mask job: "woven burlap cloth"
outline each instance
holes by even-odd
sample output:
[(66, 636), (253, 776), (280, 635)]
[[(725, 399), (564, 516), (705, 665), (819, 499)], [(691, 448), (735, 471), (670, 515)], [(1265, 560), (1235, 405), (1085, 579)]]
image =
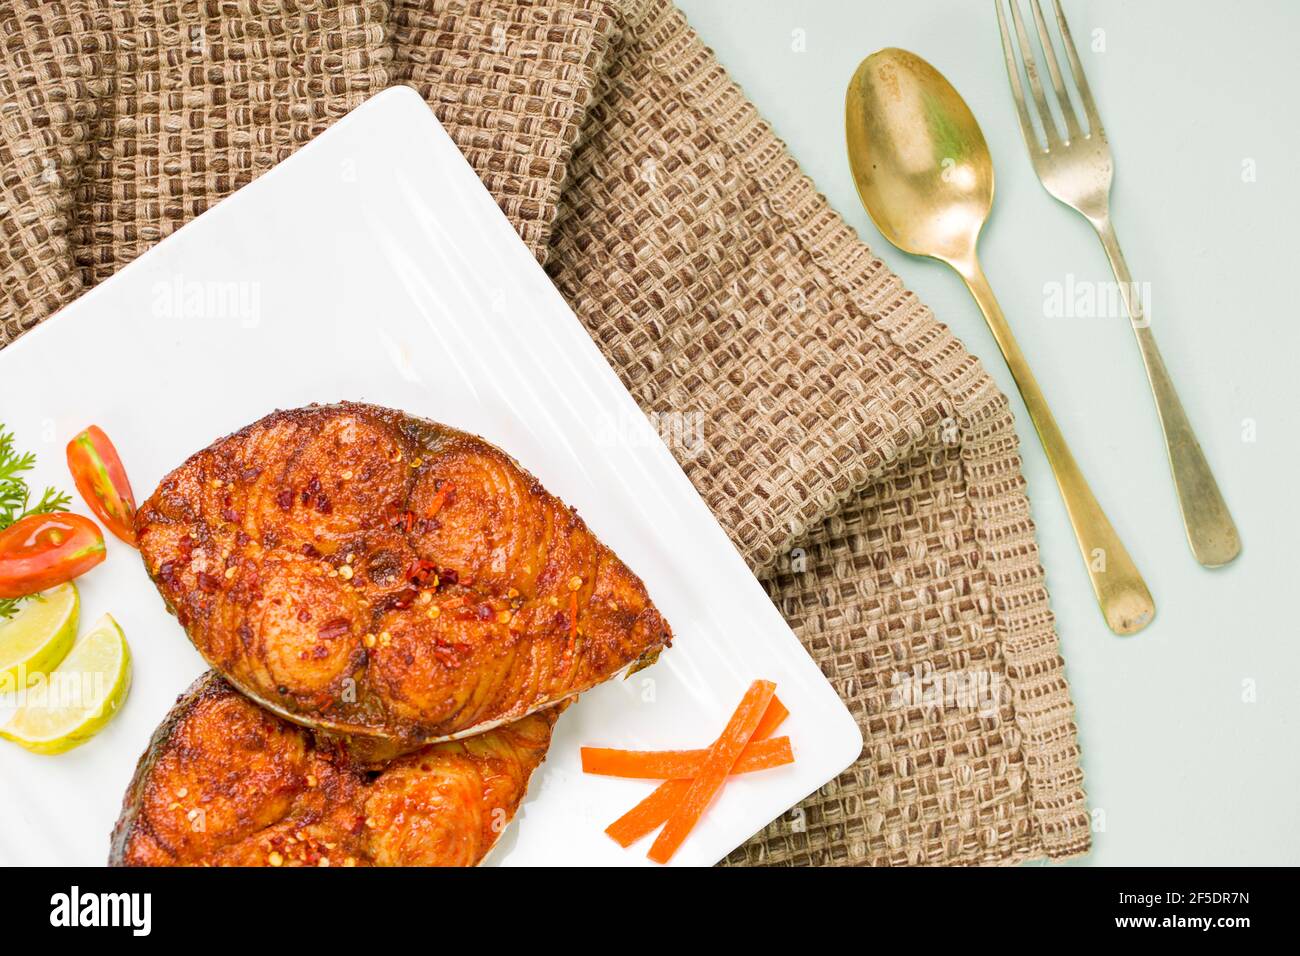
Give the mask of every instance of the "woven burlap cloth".
[(383, 87), (407, 83), (423, 94), (644, 410), (660, 423), (684, 469), (861, 725), (866, 746), (857, 764), (732, 854), (728, 862), (759, 864), (960, 864), (1068, 857), (1090, 847), (1073, 712), (1025, 496), (1010, 408), (982, 367), (828, 207), (766, 124), (668, 0), (502, 2), (295, 0), (4, 0), (0, 5), (0, 344), (6, 344), (291, 152)]

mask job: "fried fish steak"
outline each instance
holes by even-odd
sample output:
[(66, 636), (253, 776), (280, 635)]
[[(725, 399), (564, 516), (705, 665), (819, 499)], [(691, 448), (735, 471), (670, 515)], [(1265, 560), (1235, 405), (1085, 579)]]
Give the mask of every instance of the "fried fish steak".
[(402, 413), (364, 404), (348, 403), (276, 412), (201, 451), (167, 475), (137, 513), (136, 528), (147, 572), (203, 657), (235, 686), (283, 717), (395, 753), (426, 743), (472, 735), (549, 706), (630, 669), (645, 666), (671, 641), (671, 632), (637, 576), (590, 532), (583, 520), (501, 450), (474, 436)]
[(233, 866), (466, 866), (478, 864), (513, 817), (548, 747), (557, 710), (545, 710), (470, 739), (431, 745), (388, 763), (380, 772), (366, 771), (301, 727), (273, 715), (241, 695), (211, 671), (185, 693), (155, 733), (129, 787), (112, 840), (110, 866), (228, 865)]

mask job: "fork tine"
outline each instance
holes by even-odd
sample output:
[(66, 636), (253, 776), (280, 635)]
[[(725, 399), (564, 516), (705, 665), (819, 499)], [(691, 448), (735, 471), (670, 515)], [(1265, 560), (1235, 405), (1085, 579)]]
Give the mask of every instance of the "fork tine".
[(1046, 100), (1039, 76), (1037, 67), (1024, 25), (1020, 9), (1019, 0), (1008, 0), (1027, 77), (1049, 150), (1055, 145), (1060, 145), (1060, 135)]
[(1042, 152), (1043, 148), (1038, 141), (1027, 106), (1021, 82), (1018, 64), (1009, 34), (1003, 7), (1004, 0), (994, 0), (995, 8), (997, 14), (1008, 75), (1024, 138), (1027, 146), (1032, 154)]
[(1104, 135), (1099, 115), (1080, 61), (1061, 5), (1060, 0), (1053, 0), (1058, 25), (1061, 33), (1063, 46), (1070, 64), (1076, 88), (1088, 119), (1090, 135)]
[(1069, 140), (1076, 140), (1082, 137), (1082, 132), (1062, 77), (1051, 36), (1044, 18), (1039, 0), (1029, 0), (1040, 42), (1052, 84), (1055, 91), (1059, 109), (1066, 124)]

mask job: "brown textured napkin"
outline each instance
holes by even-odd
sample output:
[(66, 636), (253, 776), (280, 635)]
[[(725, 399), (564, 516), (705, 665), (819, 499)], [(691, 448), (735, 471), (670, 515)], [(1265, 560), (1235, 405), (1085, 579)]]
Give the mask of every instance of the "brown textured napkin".
[(6, 0), (0, 11), (0, 344), (7, 344), (162, 238), (277, 162), (384, 86), (409, 83), (428, 101), (645, 411), (659, 421), (683, 467), (860, 723), (867, 743), (860, 761), (732, 855), (730, 862), (817, 864), (991, 863), (1080, 854), (1090, 846), (1072, 707), (1036, 550), (1008, 404), (976, 361), (825, 204), (780, 143), (668, 0), (396, 0), (61, 0)]

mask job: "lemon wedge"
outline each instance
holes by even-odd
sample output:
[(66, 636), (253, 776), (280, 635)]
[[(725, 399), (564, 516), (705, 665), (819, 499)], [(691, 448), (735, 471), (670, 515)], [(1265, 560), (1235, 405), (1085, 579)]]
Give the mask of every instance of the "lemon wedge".
[(13, 617), (0, 622), (0, 694), (22, 689), (34, 677), (47, 674), (63, 660), (75, 642), (79, 613), (79, 596), (75, 585), (69, 582), (46, 591), (24, 602)]
[(21, 702), (5, 725), (0, 727), (0, 736), (36, 753), (53, 754), (65, 752), (87, 741), (101, 730), (119, 709), (128, 692), (131, 676), (131, 655), (122, 630), (111, 615), (106, 614), (74, 644), (61, 663), (48, 674), (36, 680), (23, 692)]

